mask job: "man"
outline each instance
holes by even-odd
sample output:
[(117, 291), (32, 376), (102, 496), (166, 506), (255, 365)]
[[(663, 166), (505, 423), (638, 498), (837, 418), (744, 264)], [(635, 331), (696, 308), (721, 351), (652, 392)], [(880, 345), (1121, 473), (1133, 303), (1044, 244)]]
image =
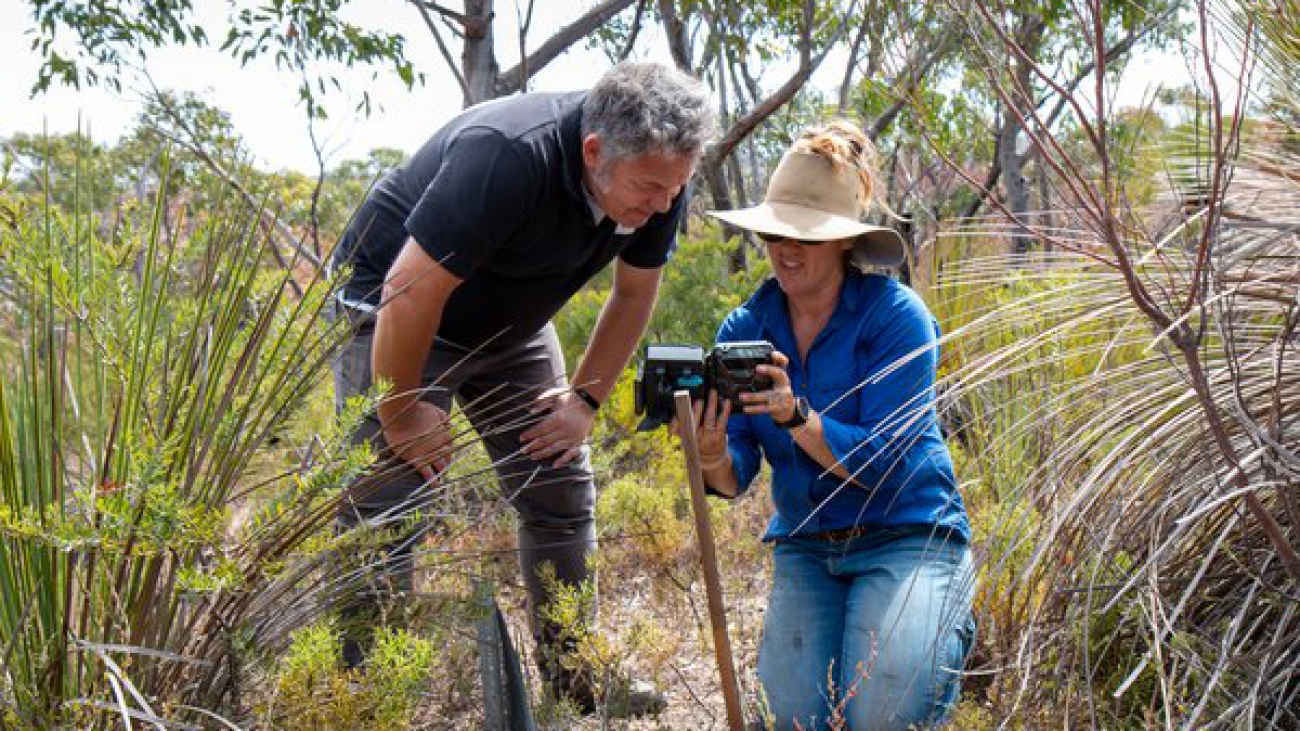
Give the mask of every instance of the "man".
[[(595, 546), (593, 480), (584, 446), (597, 410), (614, 387), (651, 317), (662, 267), (671, 254), (687, 200), (686, 188), (714, 126), (707, 95), (699, 81), (662, 65), (625, 63), (612, 68), (589, 92), (524, 94), (472, 107), (444, 126), (403, 166), (381, 180), (358, 211), (338, 248), (334, 263), (353, 267), (340, 301), (359, 328), (335, 366), (339, 401), (382, 380), (392, 384), (389, 393), (355, 438), (372, 442), (392, 464), (354, 487), (339, 517), (344, 525), (383, 523), (427, 505), (452, 443), (446, 416), (454, 395), (485, 444), (505, 493), (520, 517), (519, 550), (546, 679), (588, 711), (595, 707), (589, 682), (556, 657), (564, 650), (559, 631), (539, 614), (550, 598), (538, 571), (548, 566), (560, 582), (572, 585), (587, 579), (586, 558)], [(616, 258), (613, 287), (569, 388), (551, 318), (588, 280)], [(389, 581), (408, 588), (412, 536), (388, 552)], [(518, 417), (526, 400), (544, 412), (528, 424)], [(629, 705), (652, 708), (663, 700), (633, 698)], [(348, 661), (360, 662), (359, 648), (350, 645)]]

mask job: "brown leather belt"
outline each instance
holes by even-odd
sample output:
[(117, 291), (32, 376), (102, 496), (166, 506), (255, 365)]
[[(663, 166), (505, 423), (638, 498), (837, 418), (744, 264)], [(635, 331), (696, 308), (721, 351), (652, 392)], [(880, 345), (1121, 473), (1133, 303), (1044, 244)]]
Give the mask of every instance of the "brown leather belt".
[(855, 538), (864, 536), (872, 532), (872, 527), (868, 526), (854, 526), (854, 527), (835, 529), (812, 534), (808, 536), (810, 538), (830, 542), (846, 542)]

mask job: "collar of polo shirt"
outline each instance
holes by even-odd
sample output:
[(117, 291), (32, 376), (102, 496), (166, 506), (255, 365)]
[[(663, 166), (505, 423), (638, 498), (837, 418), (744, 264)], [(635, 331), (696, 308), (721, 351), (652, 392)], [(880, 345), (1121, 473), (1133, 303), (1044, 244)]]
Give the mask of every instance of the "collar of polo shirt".
[[(584, 182), (582, 186), (583, 193), (592, 215), (592, 221), (598, 224), (606, 218), (606, 214)], [(631, 227), (625, 226), (621, 224), (616, 224), (615, 234), (620, 235), (628, 235), (633, 233), (638, 229)]]

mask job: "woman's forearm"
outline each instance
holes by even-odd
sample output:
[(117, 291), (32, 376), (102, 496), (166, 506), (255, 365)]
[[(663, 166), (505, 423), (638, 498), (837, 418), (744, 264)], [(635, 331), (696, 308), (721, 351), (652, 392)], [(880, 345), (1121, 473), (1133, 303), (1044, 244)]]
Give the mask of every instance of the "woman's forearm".
[(700, 463), (706, 485), (726, 497), (731, 498), (735, 497), (739, 494), (740, 488), (739, 483), (735, 475), (729, 450), (725, 450), (721, 455), (711, 458), (701, 456)]
[(842, 479), (848, 480), (852, 479), (847, 471), (834, 455), (827, 443), (824, 434), (821, 417), (817, 412), (810, 410), (807, 422), (803, 425), (789, 430), (792, 437), (796, 443), (807, 455), (824, 468)]

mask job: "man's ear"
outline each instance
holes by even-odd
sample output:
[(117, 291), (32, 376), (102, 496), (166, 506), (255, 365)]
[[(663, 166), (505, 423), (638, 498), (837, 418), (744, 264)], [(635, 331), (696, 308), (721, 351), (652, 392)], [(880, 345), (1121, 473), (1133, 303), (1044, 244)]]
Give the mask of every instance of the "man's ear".
[(599, 165), (601, 157), (602, 144), (600, 138), (595, 134), (588, 134), (582, 141), (582, 154), (585, 167), (590, 170), (596, 169)]

